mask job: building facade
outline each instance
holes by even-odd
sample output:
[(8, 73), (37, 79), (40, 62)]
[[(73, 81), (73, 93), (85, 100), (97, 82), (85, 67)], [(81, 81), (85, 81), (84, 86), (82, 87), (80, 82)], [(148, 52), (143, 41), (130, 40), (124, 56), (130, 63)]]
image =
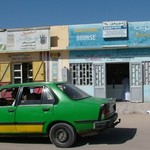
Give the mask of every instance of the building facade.
[(120, 101), (125, 100), (133, 102), (150, 102), (150, 25), (150, 21), (144, 22), (111, 21), (101, 23), (93, 24), (58, 26), (23, 29), (11, 29), (1, 30), (0, 35), (0, 85), (11, 83), (30, 82), (35, 81), (69, 81), (90, 94), (99, 97), (113, 97)]
[(69, 64), (68, 55), (70, 54), (66, 50), (68, 46), (68, 26), (54, 26), (52, 27), (27, 28), (9, 29), (1, 30), (0, 35), (0, 84), (2, 85), (12, 83), (34, 82), (47, 81), (61, 81), (62, 79), (61, 71), (64, 66), (67, 68)]
[[(120, 100), (127, 100), (133, 102), (143, 102), (150, 101), (150, 96), (149, 92), (150, 84), (150, 35), (150, 22), (137, 22), (115, 21), (108, 22), (104, 22), (100, 24), (76, 25), (69, 26), (69, 43), (70, 55), (69, 59), (70, 61), (71, 81), (75, 84), (91, 94), (100, 97), (114, 97)], [(126, 83), (124, 79), (125, 79), (126, 77)]]

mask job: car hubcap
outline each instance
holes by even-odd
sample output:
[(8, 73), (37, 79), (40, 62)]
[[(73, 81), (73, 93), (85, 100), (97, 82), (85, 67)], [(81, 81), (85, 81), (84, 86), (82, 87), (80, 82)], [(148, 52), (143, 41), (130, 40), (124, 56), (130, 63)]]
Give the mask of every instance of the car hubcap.
[(65, 130), (63, 129), (61, 129), (56, 132), (56, 136), (59, 142), (65, 142), (67, 139), (67, 134)]

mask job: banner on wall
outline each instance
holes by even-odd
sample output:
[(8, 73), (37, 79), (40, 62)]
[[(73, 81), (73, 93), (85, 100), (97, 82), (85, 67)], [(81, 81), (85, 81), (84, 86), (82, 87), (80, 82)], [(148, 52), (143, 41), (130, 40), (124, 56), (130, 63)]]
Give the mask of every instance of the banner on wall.
[(49, 30), (47, 29), (43, 30), (43, 29), (41, 30), (35, 30), (21, 31), (7, 32), (7, 48), (6, 46), (7, 51), (24, 51), (28, 50), (31, 51), (29, 50), (39, 51), (43, 50), (45, 51), (50, 49), (50, 39)]

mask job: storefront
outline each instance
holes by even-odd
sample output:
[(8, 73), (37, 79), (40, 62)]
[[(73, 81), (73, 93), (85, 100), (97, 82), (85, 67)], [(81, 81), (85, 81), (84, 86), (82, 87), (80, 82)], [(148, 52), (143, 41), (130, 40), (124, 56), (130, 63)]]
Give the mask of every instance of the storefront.
[[(92, 95), (100, 97), (113, 97), (120, 101), (127, 100), (133, 102), (143, 102), (150, 101), (150, 42), (150, 22), (136, 22), (116, 21), (112, 21), (110, 22), (103, 22), (102, 24), (74, 25), (69, 26), (69, 39), (70, 61), (71, 82), (83, 89)], [(125, 78), (128, 79), (125, 83)]]
[(32, 28), (28, 29), (8, 29), (0, 32), (0, 83), (1, 85), (5, 84), (14, 83), (19, 83), (37, 81), (45, 81), (45, 64), (44, 55), (45, 51), (49, 51), (50, 49), (50, 40), (49, 29), (47, 28)]
[(68, 45), (68, 26), (52, 26), (50, 27), (45, 27), (27, 28), (5, 29), (0, 29), (0, 85), (12, 83), (38, 82), (45, 81), (68, 81), (68, 72), (69, 62), (68, 58), (69, 52), (67, 49)]
[(150, 102), (150, 26), (150, 22), (137, 22), (115, 21), (110, 21), (97, 24), (71, 25), (69, 26), (56, 26), (35, 28), (19, 29), (14, 29), (0, 30), (0, 84), (19, 83), (25, 82), (50, 81), (70, 81), (90, 94), (99, 97), (113, 97), (120, 101), (126, 100), (133, 102)]
[[(44, 61), (41, 61), (39, 58), (40, 53), (14, 53), (12, 54), (1, 54), (0, 72), (1, 78), (0, 77), (1, 84), (15, 83), (19, 83), (37, 81), (44, 81), (44, 76), (42, 75), (44, 72)], [(2, 58), (4, 58), (3, 62), (2, 59)]]

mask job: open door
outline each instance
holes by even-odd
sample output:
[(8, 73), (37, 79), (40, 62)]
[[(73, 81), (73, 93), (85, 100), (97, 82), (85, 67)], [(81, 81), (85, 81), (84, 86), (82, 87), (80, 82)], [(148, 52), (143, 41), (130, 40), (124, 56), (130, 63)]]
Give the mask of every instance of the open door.
[(143, 86), (142, 82), (143, 84), (142, 79), (142, 63), (138, 62), (131, 62), (130, 65), (130, 88), (131, 98), (131, 102), (143, 102)]
[(10, 64), (8, 63), (9, 64), (5, 63), (7, 64), (0, 64), (0, 83), (10, 83), (11, 81), (11, 77)]
[(94, 64), (94, 96), (99, 97), (106, 97), (106, 87), (105, 72), (105, 64), (103, 63), (99, 63), (101, 64)]
[(38, 62), (34, 62), (32, 63), (33, 67), (33, 81), (35, 82), (39, 82), (37, 81), (41, 82), (39, 81), (45, 81), (44, 68), (44, 62), (42, 61), (36, 61)]

